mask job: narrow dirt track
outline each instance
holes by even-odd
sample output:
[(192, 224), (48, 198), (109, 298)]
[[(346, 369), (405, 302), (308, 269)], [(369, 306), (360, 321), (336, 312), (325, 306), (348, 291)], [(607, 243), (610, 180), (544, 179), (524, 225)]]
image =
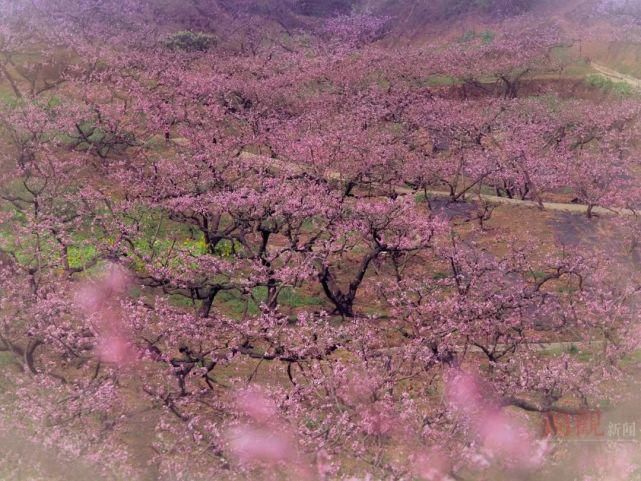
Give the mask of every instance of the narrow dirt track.
[[(543, 202), (540, 205), (537, 201), (514, 199), (482, 194), (470, 194), (465, 196), (465, 200), (472, 200), (479, 199), (492, 204), (503, 205), (510, 205), (535, 208), (545, 210), (587, 215), (589, 206), (582, 204)], [(609, 216), (633, 216), (637, 213), (630, 209), (612, 208), (596, 206), (592, 208), (592, 215)], [(429, 190), (426, 194), (436, 197), (449, 197), (449, 193), (441, 191)]]
[[(542, 202), (540, 205), (537, 201), (513, 199), (483, 194), (469, 194), (462, 197), (462, 200), (481, 200), (492, 204), (501, 205), (510, 205), (535, 208), (540, 209), (577, 214), (587, 215), (589, 209), (589, 205), (548, 202)], [(619, 82), (624, 82), (637, 89), (641, 90), (641, 79), (627, 75), (607, 67), (597, 62), (591, 62), (592, 68), (598, 72), (611, 80)], [(630, 209), (596, 206), (592, 208), (592, 214), (600, 216), (636, 216), (638, 213)], [(445, 198), (449, 197), (449, 193), (437, 190), (430, 190), (425, 193), (433, 197), (438, 197)], [(410, 195), (420, 193), (414, 190), (403, 187), (396, 187), (396, 192), (402, 195)], [(273, 163), (283, 162), (258, 155), (247, 153), (241, 154), (248, 157), (255, 157)], [(333, 172), (328, 175), (328, 178), (339, 180), (341, 179), (340, 173)]]
[[(473, 193), (469, 193), (460, 197), (460, 200), (468, 201), (481, 200), (492, 204), (501, 205), (510, 205), (577, 214), (587, 215), (589, 209), (588, 205), (582, 204), (543, 202), (540, 205), (537, 201), (514, 199), (490, 195)], [(595, 206), (592, 209), (592, 214), (599, 216), (634, 216), (641, 213), (630, 209)], [(436, 190), (427, 190), (427, 191), (411, 189), (406, 187), (399, 186), (394, 189), (397, 194), (402, 195), (416, 195), (424, 193), (432, 197), (446, 198), (450, 197), (449, 192)], [(274, 166), (282, 165), (292, 169), (292, 165), (278, 159), (274, 159), (264, 156), (243, 152), (241, 155), (246, 158), (255, 158)], [(337, 172), (331, 172), (326, 175), (327, 179), (342, 180), (342, 175)], [(295, 170), (305, 170), (299, 166), (295, 166)]]
[(599, 63), (595, 62), (591, 62), (591, 67), (598, 72), (613, 81), (618, 82), (623, 82), (637, 89), (641, 89), (641, 79), (628, 75), (622, 73), (615, 70), (609, 68)]

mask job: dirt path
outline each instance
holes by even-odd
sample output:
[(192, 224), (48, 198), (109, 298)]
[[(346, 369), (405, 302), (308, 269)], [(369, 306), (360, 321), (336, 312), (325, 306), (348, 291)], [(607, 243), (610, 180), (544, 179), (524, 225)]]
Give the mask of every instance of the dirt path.
[[(518, 347), (521, 351), (525, 350), (538, 353), (551, 355), (565, 353), (573, 353), (573, 354), (594, 352), (594, 349), (604, 349), (604, 342), (599, 340), (586, 341), (582, 340), (576, 341), (542, 342), (522, 344)], [(402, 352), (402, 348), (398, 346), (376, 349), (372, 353), (372, 357), (379, 357), (396, 354)], [(456, 346), (452, 349), (458, 354), (469, 353), (481, 354), (484, 352), (480, 347), (470, 345), (466, 346)], [(494, 347), (495, 354), (511, 349), (512, 346), (504, 344), (499, 344)], [(491, 349), (493, 347), (487, 346)]]
[(624, 82), (633, 87), (637, 89), (641, 89), (641, 79), (628, 75), (622, 73), (595, 62), (591, 62), (591, 67), (601, 74), (613, 81), (618, 82)]
[[(464, 200), (481, 200), (492, 204), (503, 205), (510, 205), (535, 208), (539, 209), (577, 214), (587, 215), (589, 207), (583, 204), (558, 203), (552, 202), (544, 202), (540, 205), (535, 201), (527, 200), (513, 199), (483, 194), (470, 194), (464, 197)], [(597, 206), (592, 208), (593, 215), (610, 216), (616, 215), (625, 216), (634, 216), (635, 212), (629, 209), (601, 207)], [(426, 194), (436, 197), (449, 197), (449, 193), (443, 191), (429, 190)]]
[[(535, 208), (539, 209), (577, 214), (587, 215), (589, 207), (588, 205), (581, 204), (546, 202), (539, 203), (531, 200), (510, 199), (510, 198), (484, 194), (468, 193), (459, 200), (469, 201), (480, 200), (497, 205), (510, 205)], [(630, 209), (614, 208), (596, 206), (592, 208), (592, 214), (600, 216), (633, 216), (637, 214)], [(273, 166), (286, 165), (284, 161), (250, 153), (245, 152), (240, 155), (250, 158), (255, 158)], [(423, 191), (411, 189), (406, 187), (399, 186), (394, 189), (399, 195), (417, 195), (423, 193)], [(451, 196), (447, 191), (429, 190), (424, 193), (432, 197), (447, 198)], [(325, 175), (328, 179), (341, 180), (343, 176), (337, 172), (331, 172)], [(296, 165), (295, 170), (302, 170), (304, 169)], [(290, 164), (286, 166), (291, 169), (292, 165)]]
[[(461, 200), (481, 200), (492, 204), (501, 205), (512, 205), (525, 207), (542, 208), (546, 210), (578, 214), (587, 215), (589, 206), (582, 204), (575, 204), (548, 202), (539, 203), (529, 200), (522, 200), (483, 194), (469, 194)], [(618, 82), (624, 82), (637, 89), (641, 90), (641, 79), (627, 75), (607, 67), (597, 62), (591, 62), (591, 66), (598, 72), (611, 80)], [(596, 206), (592, 208), (592, 213), (596, 215), (605, 216), (617, 215), (624, 216), (633, 216), (637, 214), (630, 209), (612, 208)], [(434, 190), (430, 190), (426, 192), (429, 196), (445, 198), (450, 196), (448, 192)], [(411, 189), (402, 187), (396, 187), (396, 192), (403, 195), (408, 195), (417, 194), (417, 192)], [(244, 153), (243, 155), (260, 158), (263, 160), (267, 160), (272, 163), (278, 163), (278, 161), (254, 154)], [(341, 174), (333, 172), (328, 175), (329, 178), (340, 180)]]

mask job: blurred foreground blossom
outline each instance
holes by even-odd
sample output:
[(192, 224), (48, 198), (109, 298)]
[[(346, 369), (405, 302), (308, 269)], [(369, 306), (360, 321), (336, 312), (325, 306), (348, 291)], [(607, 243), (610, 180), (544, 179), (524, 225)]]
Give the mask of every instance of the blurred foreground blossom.
[(295, 435), (286, 422), (278, 413), (277, 406), (262, 389), (252, 386), (237, 393), (236, 405), (242, 420), (240, 424), (229, 429), (228, 434), (228, 442), (233, 455), (244, 468), (263, 467), (273, 469), (283, 467), (290, 473), (295, 473), (296, 479), (313, 479), (311, 466), (303, 457), (299, 451)]
[(127, 334), (127, 330), (124, 324), (120, 303), (121, 296), (125, 293), (130, 281), (128, 274), (118, 265), (108, 265), (98, 279), (88, 283), (80, 290), (76, 300), (78, 304), (89, 319), (92, 326), (96, 330), (98, 358), (102, 361), (122, 366), (131, 364), (137, 357), (136, 351)]
[(444, 451), (437, 449), (433, 449), (426, 452), (414, 455), (412, 460), (413, 462), (413, 473), (422, 480), (429, 481), (452, 481), (454, 478), (447, 474), (451, 472), (451, 461), (448, 456)]
[(478, 439), (482, 447), (483, 458), (478, 461), (482, 463), (487, 463), (491, 460), (497, 459), (512, 468), (531, 469), (541, 465), (544, 461), (548, 448), (547, 440), (537, 440), (527, 428), (521, 423), (501, 410), (498, 403), (493, 402), (493, 397), (491, 389), (485, 385), (475, 376), (461, 371), (451, 373), (447, 383), (447, 392), (448, 400), (453, 410), (467, 426), (472, 436)]
[(584, 472), (588, 473), (582, 479), (582, 481), (626, 481), (639, 478), (634, 476), (639, 468), (638, 461), (638, 447), (634, 444), (630, 445), (626, 445), (619, 443), (614, 443), (596, 452), (591, 452), (587, 455), (579, 459), (580, 463), (579, 466)]
[(295, 450), (287, 438), (279, 433), (264, 429), (259, 429), (248, 426), (243, 426), (230, 430), (230, 443), (233, 451), (240, 461), (245, 463), (256, 462), (269, 462), (276, 463), (289, 460), (295, 457)]

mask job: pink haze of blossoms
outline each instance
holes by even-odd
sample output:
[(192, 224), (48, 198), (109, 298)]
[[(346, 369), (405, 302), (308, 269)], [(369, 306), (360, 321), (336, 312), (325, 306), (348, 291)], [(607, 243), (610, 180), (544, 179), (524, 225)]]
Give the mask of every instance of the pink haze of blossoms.
[(130, 279), (125, 270), (116, 265), (108, 265), (98, 279), (86, 283), (84, 287), (79, 290), (77, 297), (77, 301), (96, 332), (97, 340), (97, 355), (101, 361), (115, 364), (122, 367), (129, 365), (136, 360), (137, 354), (128, 334), (123, 319), (120, 302), (130, 283)]
[[(529, 15), (506, 19), (462, 41), (441, 38), (417, 46), (378, 41), (389, 33), (388, 20), (360, 14), (314, 21), (316, 27), (301, 34), (297, 17), (262, 23), (256, 1), (56, 0), (0, 0), (0, 78), (12, 101), (0, 103), (0, 349), (13, 368), (0, 370), (0, 405), (26, 431), (36, 429), (46, 443), (101, 466), (115, 478), (198, 481), (276, 478), (332, 480), (369, 475), (370, 481), (465, 478), (465, 472), (537, 470), (547, 449), (512, 413), (521, 409), (537, 415), (553, 412), (566, 399), (593, 405), (624, 379), (625, 359), (638, 340), (638, 316), (630, 299), (640, 292), (638, 269), (619, 275), (641, 244), (637, 217), (629, 216), (629, 224), (601, 215), (604, 207), (639, 208), (636, 150), (641, 108), (637, 97), (611, 98), (602, 103), (547, 90), (532, 96), (532, 81), (557, 75), (566, 60), (549, 54), (566, 41), (561, 26)], [(586, 212), (585, 231), (626, 231), (622, 241), (567, 244), (547, 233), (528, 231), (528, 222), (504, 222), (510, 207), (504, 206), (498, 223), (482, 192), (533, 205), (564, 197)], [(556, 337), (594, 344), (588, 360), (573, 353), (545, 356), (530, 347)], [(132, 431), (144, 438), (144, 457), (129, 441)], [(293, 4), (288, 0), (269, 0), (274, 12)], [(480, 364), (489, 368), (474, 374), (460, 371)], [(126, 299), (130, 284), (141, 295)]]
[(477, 438), (483, 449), (486, 459), (478, 458), (481, 463), (489, 464), (493, 459), (498, 459), (513, 469), (531, 469), (541, 465), (544, 461), (547, 450), (547, 440), (537, 439), (525, 425), (504, 412), (492, 401), (493, 397), (491, 390), (477, 377), (469, 373), (459, 370), (450, 373), (447, 385), (446, 393), (455, 413), (469, 426), (472, 436)]

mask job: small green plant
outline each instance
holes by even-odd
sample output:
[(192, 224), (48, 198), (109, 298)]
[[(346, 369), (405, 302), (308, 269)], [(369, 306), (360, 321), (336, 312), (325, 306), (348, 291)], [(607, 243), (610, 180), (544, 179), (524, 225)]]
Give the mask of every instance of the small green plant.
[(215, 37), (212, 35), (200, 32), (184, 31), (180, 31), (171, 35), (165, 39), (164, 44), (167, 48), (174, 50), (195, 51), (205, 52), (215, 44)]
[(481, 32), (477, 32), (473, 30), (465, 32), (460, 38), (460, 42), (465, 43), (470, 42), (475, 40), (479, 40), (483, 43), (488, 44), (494, 40), (495, 36), (494, 32), (487, 30)]
[(237, 241), (233, 241), (225, 239), (218, 243), (214, 249), (215, 255), (225, 258), (230, 258), (242, 251), (243, 247), (241, 243)]
[(579, 353), (579, 349), (578, 348), (575, 344), (571, 344), (571, 345), (567, 347), (566, 351), (568, 354), (575, 355)]
[(478, 35), (482, 42), (487, 44), (491, 43), (494, 39), (495, 35), (492, 31), (487, 30), (482, 32)]

